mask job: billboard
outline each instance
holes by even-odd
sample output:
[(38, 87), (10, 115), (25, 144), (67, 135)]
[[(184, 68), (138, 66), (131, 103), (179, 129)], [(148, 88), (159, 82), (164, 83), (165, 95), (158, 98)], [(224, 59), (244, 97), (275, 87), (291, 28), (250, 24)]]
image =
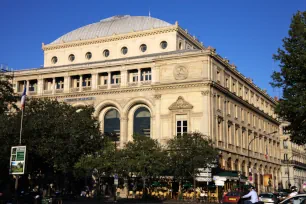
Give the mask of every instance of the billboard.
[(272, 174), (264, 174), (263, 181), (264, 186), (267, 187), (271, 187), (272, 185)]
[(24, 174), (25, 170), (25, 166), (26, 152), (26, 146), (15, 146), (11, 147), (10, 165), (10, 172), (8, 173), (15, 175), (20, 175)]

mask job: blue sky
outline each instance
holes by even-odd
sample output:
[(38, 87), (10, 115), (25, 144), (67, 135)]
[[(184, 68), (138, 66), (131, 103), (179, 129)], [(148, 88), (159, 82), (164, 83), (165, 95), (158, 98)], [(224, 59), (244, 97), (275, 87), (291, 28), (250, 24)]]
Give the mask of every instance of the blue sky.
[(230, 62), (235, 64), (244, 75), (252, 78), (257, 85), (263, 89), (267, 89), (269, 94), (273, 96), (279, 96), (279, 90), (273, 90), (269, 84), (271, 80), (270, 76), (273, 70), (278, 69), (277, 62), (272, 61), (272, 55), (282, 44), (282, 38), (287, 36), (289, 26), (292, 15), (298, 10), (306, 10), (306, 0), (193, 0), (119, 0), (115, 1), (95, 0), (0, 0), (0, 63), (6, 64), (14, 69), (37, 68), (43, 64), (43, 53), (41, 49), (42, 42), (47, 44), (64, 34), (80, 27), (114, 15), (139, 15), (148, 16), (149, 9), (152, 17), (159, 18), (173, 24), (177, 20), (182, 28), (186, 28), (191, 34), (196, 36), (207, 46), (213, 46), (221, 56), (228, 58)]

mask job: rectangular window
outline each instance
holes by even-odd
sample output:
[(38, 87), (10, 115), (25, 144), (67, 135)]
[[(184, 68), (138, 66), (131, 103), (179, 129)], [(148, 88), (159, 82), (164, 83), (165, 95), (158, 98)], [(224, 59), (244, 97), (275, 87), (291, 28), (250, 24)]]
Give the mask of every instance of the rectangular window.
[(111, 76), (111, 84), (120, 84), (121, 82), (121, 77), (120, 72), (113, 72)]
[(236, 104), (235, 107), (235, 118), (238, 118), (238, 108)]
[(221, 71), (217, 70), (217, 82), (220, 82), (221, 81), (220, 72)]
[(244, 111), (242, 107), (241, 109), (241, 121), (245, 121), (244, 120), (245, 115), (244, 117)]
[(221, 98), (219, 94), (217, 97), (217, 109), (220, 110), (221, 110)]
[(283, 140), (283, 145), (284, 149), (288, 149), (288, 141), (287, 140)]
[(284, 160), (288, 160), (288, 154), (284, 154)]
[(229, 88), (229, 80), (226, 76), (225, 81), (225, 87), (228, 88)]
[(228, 139), (228, 143), (231, 144), (232, 144), (231, 135), (231, 125), (228, 125), (227, 133)]
[(176, 115), (176, 135), (180, 136), (179, 135), (187, 134), (188, 132), (188, 126), (187, 115)]
[(230, 116), (231, 112), (231, 104), (229, 100), (227, 103), (227, 112)]
[(151, 68), (144, 68), (146, 69), (141, 69), (141, 81), (151, 81), (152, 76), (151, 73)]

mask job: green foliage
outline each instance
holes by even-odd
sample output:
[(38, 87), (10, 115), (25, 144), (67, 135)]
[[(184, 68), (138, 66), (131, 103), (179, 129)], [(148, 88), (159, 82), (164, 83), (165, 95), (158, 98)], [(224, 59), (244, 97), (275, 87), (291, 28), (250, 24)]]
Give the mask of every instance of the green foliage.
[(192, 132), (194, 133), (185, 134), (181, 136), (177, 136), (172, 139), (168, 141), (168, 154), (169, 158), (167, 159), (168, 163), (169, 169), (172, 175), (179, 180), (186, 178), (194, 177), (198, 173), (197, 168), (205, 168), (209, 165), (215, 163), (218, 154), (217, 150), (213, 146), (212, 141), (207, 138), (207, 136), (197, 132)]
[(278, 53), (274, 55), (274, 59), (280, 61), (280, 71), (275, 71), (272, 76), (273, 82), (271, 83), (273, 87), (278, 87), (283, 89), (283, 96), (280, 100), (276, 108), (276, 113), (284, 120), (290, 122), (288, 129), (291, 134), (291, 140), (299, 144), (306, 144), (306, 11), (303, 12), (298, 12), (293, 16), (289, 31), (289, 36), (283, 39), (283, 49), (278, 49)]
[(17, 100), (17, 96), (13, 93), (13, 88), (11, 83), (9, 82), (12, 80), (12, 76), (8, 74), (4, 74), (4, 73), (0, 71), (0, 116), (8, 112), (10, 107), (13, 108), (17, 109), (17, 107), (15, 104)]
[(160, 175), (166, 167), (165, 162), (166, 155), (158, 141), (153, 139), (149, 137), (134, 135), (134, 140), (127, 143), (124, 149), (122, 149), (119, 153), (121, 156), (118, 165), (119, 172), (122, 172), (126, 174), (130, 172), (139, 177), (148, 178), (148, 177), (152, 178)]

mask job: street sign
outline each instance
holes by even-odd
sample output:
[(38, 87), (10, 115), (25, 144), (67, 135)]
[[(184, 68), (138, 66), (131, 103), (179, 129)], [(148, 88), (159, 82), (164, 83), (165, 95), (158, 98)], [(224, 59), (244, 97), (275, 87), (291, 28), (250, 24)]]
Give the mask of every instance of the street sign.
[(205, 173), (200, 173), (199, 176), (202, 177), (212, 177), (212, 173), (210, 172), (203, 172)]
[(10, 167), (10, 172), (8, 173), (16, 175), (20, 175), (24, 174), (25, 168), (26, 150), (26, 146), (15, 146), (11, 147)]
[(114, 185), (117, 185), (118, 187), (118, 178), (114, 178)]
[(196, 181), (201, 182), (211, 182), (212, 180), (212, 178), (198, 177), (196, 177)]

